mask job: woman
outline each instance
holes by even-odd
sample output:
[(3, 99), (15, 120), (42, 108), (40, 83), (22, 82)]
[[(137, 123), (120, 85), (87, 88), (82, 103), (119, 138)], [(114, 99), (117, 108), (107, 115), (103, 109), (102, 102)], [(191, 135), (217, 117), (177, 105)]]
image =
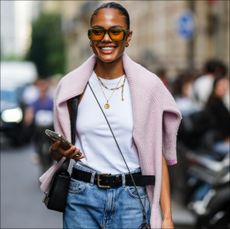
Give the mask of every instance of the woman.
[(224, 102), (225, 95), (226, 96), (227, 96), (229, 89), (229, 79), (226, 77), (219, 77), (214, 80), (214, 81), (212, 90), (205, 107), (205, 111), (207, 115), (209, 121), (210, 127), (210, 133), (212, 133), (212, 142), (208, 142), (207, 145), (212, 145), (214, 150), (218, 153), (223, 154), (229, 153), (230, 143), (230, 113)]
[[(73, 167), (73, 178), (71, 182), (64, 217), (64, 228), (138, 228), (143, 222), (143, 209), (140, 203), (141, 199), (147, 218), (153, 228), (173, 228), (170, 201), (169, 179), (166, 161), (171, 165), (176, 164), (176, 133), (181, 119), (180, 114), (172, 97), (158, 77), (130, 59), (124, 51), (128, 47), (132, 37), (130, 26), (129, 15), (126, 9), (117, 3), (106, 3), (92, 13), (88, 35), (94, 55), (78, 68), (63, 78), (59, 84), (56, 95), (54, 120), (55, 124), (55, 130), (70, 140), (70, 127), (68, 117), (67, 100), (76, 96), (80, 96), (76, 125), (77, 129), (77, 137), (76, 144), (66, 151), (60, 148), (59, 142), (54, 143), (51, 148), (52, 157), (62, 163), (64, 157), (74, 158), (76, 162)], [(115, 143), (108, 126), (94, 97), (94, 92), (111, 125), (124, 157), (133, 176), (142, 173), (139, 177), (143, 184), (137, 186), (137, 191), (132, 182), (128, 182), (128, 170)], [(99, 174), (106, 174), (114, 179), (118, 177), (121, 181), (120, 185), (113, 187), (95, 179)], [(144, 175), (155, 176), (155, 182), (145, 184)], [(90, 174), (90, 180), (78, 178), (76, 174), (86, 174)], [(48, 173), (43, 176), (49, 180)], [(44, 183), (41, 189), (46, 190)], [(92, 92), (87, 82), (92, 86)], [(163, 219), (161, 223), (161, 212)]]

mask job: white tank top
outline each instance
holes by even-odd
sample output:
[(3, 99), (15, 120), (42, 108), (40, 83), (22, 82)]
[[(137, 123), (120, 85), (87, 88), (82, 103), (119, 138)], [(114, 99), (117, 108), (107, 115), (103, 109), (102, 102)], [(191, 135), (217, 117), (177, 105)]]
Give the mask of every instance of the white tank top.
[[(78, 108), (78, 113), (76, 125), (77, 131), (76, 146), (85, 154), (85, 158), (80, 160), (86, 165), (98, 171), (98, 172), (115, 174), (122, 173), (127, 173), (128, 171), (113, 138), (105, 119), (88, 85), (87, 87)], [(125, 81), (124, 92), (124, 101), (122, 101), (121, 92), (121, 88), (113, 92), (104, 88), (102, 88), (94, 71), (89, 80), (90, 84), (96, 95), (110, 123), (126, 161), (131, 171), (135, 170), (140, 167), (138, 155), (133, 140), (132, 131), (133, 133), (133, 121), (131, 99), (127, 78)], [(124, 76), (112, 80), (108, 80), (100, 78), (105, 85), (110, 88), (115, 87), (120, 80), (119, 86), (123, 82)], [(105, 110), (104, 105), (106, 102), (105, 95), (109, 100), (110, 108)], [(105, 96), (103, 93), (104, 90)]]

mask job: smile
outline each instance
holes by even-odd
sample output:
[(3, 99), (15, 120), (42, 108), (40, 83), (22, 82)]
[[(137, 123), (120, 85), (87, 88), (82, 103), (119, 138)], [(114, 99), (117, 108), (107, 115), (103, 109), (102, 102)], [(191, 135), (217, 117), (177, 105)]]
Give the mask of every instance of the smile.
[(103, 51), (111, 51), (115, 48), (113, 47), (101, 47), (100, 49)]
[(114, 46), (101, 46), (100, 48), (99, 46), (100, 52), (100, 53), (105, 55), (109, 55), (113, 53), (116, 47)]

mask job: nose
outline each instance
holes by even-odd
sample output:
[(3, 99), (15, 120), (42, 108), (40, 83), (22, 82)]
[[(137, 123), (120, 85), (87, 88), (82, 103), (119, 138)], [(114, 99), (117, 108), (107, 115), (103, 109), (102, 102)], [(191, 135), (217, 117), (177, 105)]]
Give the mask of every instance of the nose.
[(102, 40), (103, 41), (109, 41), (107, 40), (111, 41), (111, 39), (109, 35), (108, 31), (106, 31), (104, 36)]

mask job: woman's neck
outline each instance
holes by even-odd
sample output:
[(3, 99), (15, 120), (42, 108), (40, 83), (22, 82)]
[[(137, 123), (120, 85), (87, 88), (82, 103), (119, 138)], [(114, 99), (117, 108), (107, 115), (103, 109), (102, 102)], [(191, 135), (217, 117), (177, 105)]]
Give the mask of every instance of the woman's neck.
[(119, 77), (123, 75), (124, 75), (124, 70), (122, 61), (117, 62), (107, 63), (99, 61), (97, 61), (95, 66), (94, 70), (97, 76), (100, 76), (101, 78), (110, 79), (114, 79)]

